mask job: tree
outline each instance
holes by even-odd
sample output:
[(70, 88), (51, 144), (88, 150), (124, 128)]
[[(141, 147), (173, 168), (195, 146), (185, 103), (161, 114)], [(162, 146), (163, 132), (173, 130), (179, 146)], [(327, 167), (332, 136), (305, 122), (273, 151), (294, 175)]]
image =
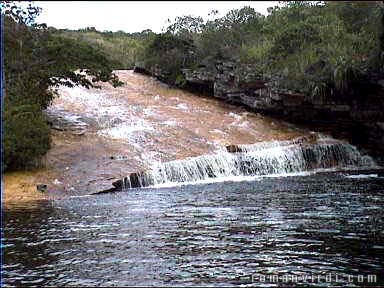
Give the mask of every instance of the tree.
[[(61, 38), (43, 24), (35, 24), (34, 19), (42, 10), (30, 4), (25, 8), (12, 2), (2, 2), (2, 10), (4, 21), (4, 43), (5, 47), (4, 68), (5, 73), (4, 124), (4, 169), (11, 169), (25, 168), (34, 165), (46, 153), (50, 146), (49, 128), (44, 115), (42, 111), (49, 105), (56, 94), (52, 88), (62, 85), (70, 86), (77, 85), (88, 87), (95, 87), (97, 81), (109, 82), (115, 86), (122, 84), (112, 72), (111, 64), (102, 52), (85, 43)], [(83, 69), (81, 74), (74, 71), (78, 69)]]
[(192, 40), (192, 35), (199, 33), (202, 31), (203, 23), (203, 18), (201, 17), (194, 17), (190, 15), (186, 15), (188, 16), (176, 17), (173, 23), (166, 28), (166, 33), (170, 33), (174, 35), (176, 35), (183, 39), (188, 40)]

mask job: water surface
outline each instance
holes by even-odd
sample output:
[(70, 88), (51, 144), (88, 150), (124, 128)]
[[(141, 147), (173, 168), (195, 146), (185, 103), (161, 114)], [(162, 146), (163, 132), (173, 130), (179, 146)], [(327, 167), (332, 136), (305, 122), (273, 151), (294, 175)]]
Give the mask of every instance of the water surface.
[[(261, 282), (257, 275), (296, 275), (302, 277), (333, 275), (354, 277), (348, 285), (367, 286), (368, 282), (358, 283), (358, 275), (376, 274), (377, 280), (376, 285), (384, 285), (384, 239), (383, 229), (384, 179), (375, 174), (350, 177), (340, 172), (294, 177), (266, 178), (252, 181), (215, 183), (156, 189), (135, 189), (125, 192), (51, 201), (40, 201), (10, 205), (5, 212), (5, 225), (3, 280), (6, 286), (28, 286), (85, 285), (102, 286), (147, 285), (214, 285), (273, 286), (278, 284)], [(320, 282), (307, 282), (299, 281), (298, 285), (328, 286), (323, 278)], [(345, 282), (333, 283), (345, 287)]]

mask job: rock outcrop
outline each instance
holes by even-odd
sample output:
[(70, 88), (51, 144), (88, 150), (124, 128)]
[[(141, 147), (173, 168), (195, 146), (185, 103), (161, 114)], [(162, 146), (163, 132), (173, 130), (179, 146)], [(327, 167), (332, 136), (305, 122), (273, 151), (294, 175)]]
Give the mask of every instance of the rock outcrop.
[[(382, 163), (384, 159), (384, 80), (376, 75), (366, 87), (360, 95), (348, 97), (338, 97), (320, 96), (316, 97), (278, 88), (279, 79), (269, 75), (267, 80), (255, 72), (253, 67), (245, 65), (240, 65), (237, 61), (217, 61), (214, 66), (202, 65), (195, 70), (187, 69), (182, 70), (186, 81), (184, 88), (200, 92), (203, 91), (207, 94), (233, 104), (245, 106), (251, 110), (283, 118), (289, 121), (317, 128), (321, 127), (330, 132), (336, 137), (346, 138), (352, 143), (368, 151)], [(158, 66), (150, 70), (137, 66), (134, 71), (153, 75), (160, 80), (166, 79), (166, 75)]]

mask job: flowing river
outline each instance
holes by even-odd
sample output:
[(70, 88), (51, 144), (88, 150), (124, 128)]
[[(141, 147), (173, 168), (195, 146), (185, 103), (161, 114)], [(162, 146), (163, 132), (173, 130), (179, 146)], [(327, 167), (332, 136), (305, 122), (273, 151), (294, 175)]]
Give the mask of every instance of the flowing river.
[[(14, 206), (5, 212), (5, 242), (3, 276), (4, 284), (11, 286), (43, 285), (54, 286), (73, 285), (108, 286), (141, 285), (238, 285), (260, 286), (281, 284), (268, 279), (259, 279), (258, 275), (281, 277), (279, 281), (284, 281), (284, 277), (298, 276), (297, 285), (325, 286), (325, 275), (332, 275), (332, 286), (383, 284), (384, 252), (384, 221), (382, 212), (384, 201), (384, 178), (374, 174), (355, 176), (349, 173), (334, 172), (304, 176), (265, 178), (251, 181), (227, 182), (159, 188), (132, 189), (126, 192), (65, 199), (52, 202), (43, 201)], [(375, 275), (377, 283), (370, 283), (371, 279), (369, 275)]]
[[(168, 87), (143, 75), (136, 75), (129, 71), (119, 71), (119, 77), (126, 83), (125, 87), (114, 90), (104, 85), (102, 89), (61, 88), (61, 95), (47, 112), (56, 131), (53, 136), (53, 146), (47, 157), (49, 173), (41, 172), (49, 185), (46, 199), (22, 201), (12, 198), (5, 207), (2, 235), (3, 283), (7, 286), (125, 286), (133, 285), (178, 286), (227, 285), (252, 286), (355, 286), (384, 285), (384, 218), (382, 213), (384, 201), (384, 170), (369, 157), (347, 142), (245, 111), (239, 108)], [(6, 195), (18, 192), (16, 184), (6, 186)], [(113, 193), (99, 193), (113, 185)]]

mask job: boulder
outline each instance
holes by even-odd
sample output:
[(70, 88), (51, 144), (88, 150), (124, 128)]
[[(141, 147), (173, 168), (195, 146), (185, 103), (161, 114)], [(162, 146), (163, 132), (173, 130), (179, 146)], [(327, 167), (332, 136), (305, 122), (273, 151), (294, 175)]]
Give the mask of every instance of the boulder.
[(120, 179), (116, 181), (111, 184), (116, 188), (121, 189), (123, 186), (123, 181), (124, 180)]
[(134, 172), (129, 174), (128, 176), (116, 181), (112, 183), (113, 186), (118, 189), (131, 188), (145, 187), (149, 186), (154, 183), (150, 183), (145, 180), (145, 172), (141, 171), (137, 172)]
[(226, 146), (226, 148), (227, 152), (232, 153), (243, 152), (243, 151), (239, 145), (230, 145)]
[(37, 184), (37, 190), (43, 193), (46, 192), (47, 192), (48, 186), (47, 184)]

